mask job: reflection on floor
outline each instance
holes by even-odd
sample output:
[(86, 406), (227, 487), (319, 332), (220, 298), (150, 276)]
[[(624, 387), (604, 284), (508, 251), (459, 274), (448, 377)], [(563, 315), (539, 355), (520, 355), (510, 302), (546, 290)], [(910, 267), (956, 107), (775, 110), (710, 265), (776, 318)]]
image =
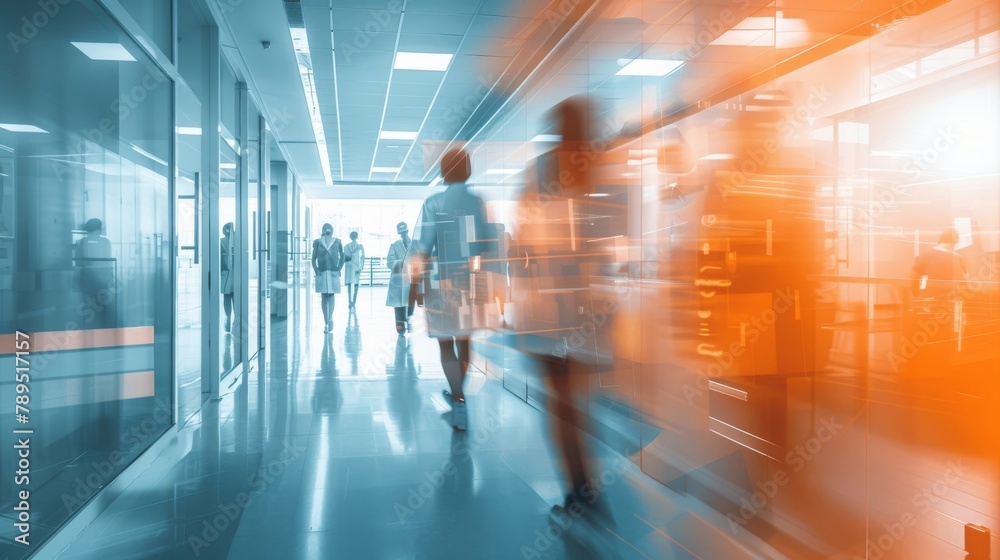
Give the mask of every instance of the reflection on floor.
[[(383, 307), (384, 289), (361, 293), (356, 312), (348, 312), (345, 298), (338, 298), (332, 335), (324, 335), (318, 302), (303, 294), (310, 306), (286, 321), (273, 321), (266, 365), (225, 383), (223, 399), (205, 404), (142, 476), (69, 546), (62, 558), (162, 558), (259, 559), (284, 558), (571, 558), (608, 557), (608, 552), (590, 556), (575, 545), (573, 524), (565, 531), (549, 522), (550, 506), (561, 501), (563, 485), (554, 465), (545, 416), (480, 373), (469, 380), (470, 432), (456, 434), (447, 422), (449, 409), (439, 393), (445, 386), (434, 341), (423, 335), (419, 310), (410, 336), (396, 337), (391, 309)], [(723, 523), (702, 507), (690, 503), (644, 475), (627, 459), (599, 446), (597, 475), (603, 492), (612, 501), (617, 528), (604, 535), (622, 558), (694, 559), (710, 557), (693, 550), (726, 539), (706, 522)], [(727, 559), (766, 557), (732, 545), (725, 546)]]

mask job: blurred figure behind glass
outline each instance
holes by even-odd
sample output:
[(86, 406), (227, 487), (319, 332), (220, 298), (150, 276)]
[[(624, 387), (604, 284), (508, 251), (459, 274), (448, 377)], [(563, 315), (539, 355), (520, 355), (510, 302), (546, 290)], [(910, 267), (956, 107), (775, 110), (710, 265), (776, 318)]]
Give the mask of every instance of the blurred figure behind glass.
[(85, 223), (84, 228), (86, 235), (77, 244), (75, 248), (76, 265), (80, 268), (80, 287), (84, 300), (84, 308), (93, 312), (93, 328), (112, 327), (115, 273), (115, 260), (112, 255), (112, 248), (109, 239), (102, 235), (103, 223), (100, 219), (92, 218)]
[(942, 297), (957, 289), (951, 282), (967, 279), (967, 266), (962, 256), (956, 252), (955, 248), (959, 240), (959, 233), (954, 229), (946, 229), (940, 235), (937, 244), (929, 250), (921, 252), (914, 263), (914, 272), (918, 282), (917, 291), (920, 297)]

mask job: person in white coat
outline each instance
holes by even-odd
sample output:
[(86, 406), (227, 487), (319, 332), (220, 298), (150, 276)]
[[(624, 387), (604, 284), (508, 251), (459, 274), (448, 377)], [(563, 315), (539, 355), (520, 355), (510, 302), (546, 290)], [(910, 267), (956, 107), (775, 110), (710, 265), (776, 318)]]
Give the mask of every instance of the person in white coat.
[(409, 317), (413, 315), (414, 307), (409, 295), (410, 283), (404, 262), (411, 243), (408, 226), (405, 222), (399, 222), (396, 229), (400, 236), (391, 246), (386, 258), (387, 266), (391, 271), (389, 287), (386, 300), (386, 305), (395, 309), (396, 330), (399, 335), (404, 335), (408, 327)]
[(351, 242), (344, 247), (344, 282), (347, 286), (347, 294), (349, 305), (349, 309), (354, 309), (356, 305), (356, 301), (360, 285), (362, 270), (364, 266), (366, 257), (364, 246), (357, 241), (359, 232), (353, 231), (350, 235)]

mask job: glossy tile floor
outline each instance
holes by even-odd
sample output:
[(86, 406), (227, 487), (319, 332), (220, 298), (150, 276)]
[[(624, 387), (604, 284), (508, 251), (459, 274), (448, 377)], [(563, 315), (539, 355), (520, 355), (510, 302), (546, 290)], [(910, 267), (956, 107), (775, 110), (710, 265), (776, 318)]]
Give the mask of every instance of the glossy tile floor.
[[(224, 382), (223, 399), (207, 403), (178, 433), (147, 470), (66, 549), (61, 558), (355, 559), (576, 558), (699, 558), (697, 543), (721, 536), (705, 522), (723, 523), (708, 509), (674, 494), (642, 473), (632, 462), (597, 444), (594, 475), (601, 478), (617, 522), (613, 530), (587, 531), (570, 523), (565, 531), (549, 521), (550, 506), (560, 502), (564, 486), (556, 469), (545, 415), (503, 389), (501, 382), (473, 372), (469, 382), (470, 431), (462, 435), (449, 426), (449, 408), (439, 393), (446, 385), (438, 360), (436, 343), (423, 335), (419, 309), (412, 335), (396, 337), (391, 309), (383, 307), (384, 288), (361, 293), (356, 313), (349, 313), (343, 297), (338, 298), (333, 334), (325, 335), (314, 296), (302, 292), (301, 299), (307, 306), (287, 321), (274, 321), (265, 366)], [(726, 559), (779, 557), (733, 545)], [(600, 533), (604, 548), (594, 553), (594, 533)]]

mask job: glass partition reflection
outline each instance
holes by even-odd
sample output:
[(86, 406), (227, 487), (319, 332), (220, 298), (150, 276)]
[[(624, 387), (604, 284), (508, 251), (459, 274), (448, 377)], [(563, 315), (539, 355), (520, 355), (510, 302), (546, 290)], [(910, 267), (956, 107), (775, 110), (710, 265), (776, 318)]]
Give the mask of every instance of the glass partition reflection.
[(247, 272), (246, 295), (247, 300), (246, 341), (248, 345), (248, 358), (252, 359), (260, 347), (260, 260), (261, 238), (260, 215), (260, 158), (261, 154), (260, 129), (260, 116), (254, 104), (250, 102), (247, 134), (248, 140), (246, 155), (248, 159), (247, 210), (244, 218), (248, 227), (248, 247), (241, 253), (247, 255), (244, 267)]
[[(52, 3), (59, 14), (48, 19), (44, 32), (0, 51), (0, 163), (0, 369), (8, 373), (0, 378), (0, 478), (0, 509), (12, 513), (22, 491), (30, 493), (30, 547), (16, 542), (18, 530), (7, 516), (0, 543), (0, 557), (24, 558), (150, 446), (172, 422), (172, 297), (173, 265), (171, 249), (170, 197), (173, 121), (171, 82), (95, 1)], [(18, 438), (31, 437), (30, 476), (19, 480), (16, 462), (7, 461)], [(0, 3), (0, 20), (14, 23), (41, 13), (37, 4)], [(120, 45), (122, 51), (111, 60), (78, 41), (85, 36), (90, 41)], [(19, 363), (14, 353), (16, 349), (28, 352)], [(30, 435), (13, 435), (15, 429), (31, 430)]]

